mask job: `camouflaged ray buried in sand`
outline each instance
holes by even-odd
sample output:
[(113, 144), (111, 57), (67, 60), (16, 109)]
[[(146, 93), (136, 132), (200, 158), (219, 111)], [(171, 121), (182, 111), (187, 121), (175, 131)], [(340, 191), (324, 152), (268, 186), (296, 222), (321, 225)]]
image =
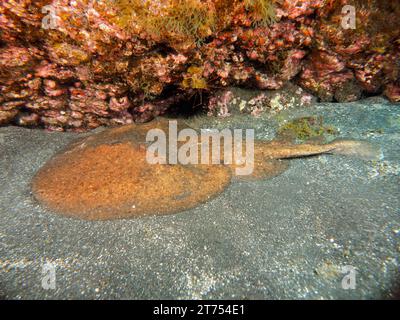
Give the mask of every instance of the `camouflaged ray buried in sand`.
[[(54, 212), (67, 216), (90, 220), (101, 220), (136, 217), (146, 215), (162, 215), (175, 213), (195, 207), (222, 192), (231, 182), (233, 165), (216, 164), (212, 165), (202, 164), (191, 165), (149, 164), (146, 160), (146, 134), (151, 129), (160, 129), (167, 133), (169, 122), (164, 118), (145, 124), (138, 125), (134, 124), (106, 130), (73, 143), (65, 150), (55, 156), (43, 167), (38, 172), (31, 183), (34, 196), (43, 206)], [(337, 140), (327, 144), (295, 144), (278, 141), (254, 141), (254, 170), (251, 176), (243, 178), (264, 179), (278, 175), (287, 169), (288, 162), (280, 159), (285, 159), (326, 153), (352, 155), (369, 160), (378, 158), (382, 155), (378, 149), (366, 142), (351, 140)], [(187, 127), (184, 123), (179, 122), (179, 130)]]

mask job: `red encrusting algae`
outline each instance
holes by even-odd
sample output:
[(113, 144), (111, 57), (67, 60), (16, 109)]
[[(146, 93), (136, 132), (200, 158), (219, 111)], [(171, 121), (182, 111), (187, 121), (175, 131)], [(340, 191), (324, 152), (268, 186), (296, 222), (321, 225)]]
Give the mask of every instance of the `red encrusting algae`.
[[(150, 1), (128, 0), (4, 0), (0, 4), (0, 124), (12, 123), (23, 126), (39, 126), (51, 130), (83, 131), (103, 125), (127, 124), (137, 121), (146, 121), (189, 99), (198, 92), (208, 98), (231, 86), (240, 86), (265, 90), (281, 89), (289, 80), (295, 82), (324, 101), (354, 101), (365, 95), (384, 93), (393, 102), (399, 102), (400, 70), (400, 5), (397, 1), (363, 0), (244, 0), (160, 0)], [(355, 6), (356, 29), (345, 29), (342, 24), (344, 17), (342, 10), (345, 5)]]

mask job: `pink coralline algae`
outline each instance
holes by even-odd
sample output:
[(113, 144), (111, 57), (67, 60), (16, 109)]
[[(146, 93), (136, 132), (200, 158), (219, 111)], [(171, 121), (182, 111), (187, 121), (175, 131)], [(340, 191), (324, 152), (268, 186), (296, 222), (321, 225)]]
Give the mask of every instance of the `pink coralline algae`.
[[(361, 0), (347, 1), (335, 1), (331, 0), (318, 12), (322, 20), (315, 24), (316, 35), (314, 39), (314, 45), (301, 74), (299, 84), (324, 100), (352, 101), (359, 99), (361, 91), (370, 94), (380, 94), (383, 90), (390, 99), (388, 93), (399, 82), (400, 69), (400, 7), (398, 2), (389, 2), (374, 0), (366, 2)], [(352, 5), (355, 9), (355, 29), (340, 27), (343, 22), (343, 15), (342, 10), (345, 5)]]
[(308, 16), (314, 13), (316, 9), (321, 8), (330, 1), (319, 0), (299, 1), (283, 0), (282, 3), (282, 8), (278, 8), (277, 15), (281, 17), (287, 17), (290, 19), (294, 19)]
[(232, 87), (215, 93), (209, 100), (207, 108), (209, 116), (226, 117), (236, 113), (250, 114), (257, 117), (264, 113), (275, 114), (288, 109), (299, 107), (307, 107), (315, 102), (315, 98), (300, 87), (289, 82), (281, 88), (276, 90), (251, 90)]
[(328, 101), (332, 100), (336, 90), (343, 86), (354, 78), (353, 74), (350, 70), (346, 69), (345, 64), (334, 55), (322, 51), (318, 51), (310, 55), (308, 62), (304, 68), (300, 77), (300, 84), (307, 88), (312, 88), (312, 91), (322, 99)]
[[(384, 94), (393, 102), (400, 102), (400, 6), (398, 2), (349, 0), (243, 0), (183, 0), (159, 0), (153, 1), (121, 0), (4, 0), (0, 4), (0, 125), (12, 124), (61, 131), (84, 131), (95, 127), (146, 121), (188, 101), (194, 96), (202, 96), (204, 108), (211, 114), (230, 115), (226, 105), (233, 99), (228, 88), (235, 86), (263, 90), (281, 90), (291, 81), (324, 101), (354, 101), (366, 94)], [(345, 5), (355, 6), (355, 30), (343, 27)], [(261, 108), (256, 107), (250, 113), (257, 114)], [(304, 95), (305, 102), (310, 96)]]
[(209, 115), (213, 115), (217, 113), (216, 115), (220, 117), (226, 117), (230, 115), (229, 109), (229, 105), (233, 99), (234, 95), (231, 90), (227, 90), (223, 92), (218, 96), (216, 95), (212, 97), (209, 101), (208, 107), (209, 111)]
[(393, 102), (400, 102), (400, 85), (390, 84), (386, 87), (385, 93), (388, 98)]

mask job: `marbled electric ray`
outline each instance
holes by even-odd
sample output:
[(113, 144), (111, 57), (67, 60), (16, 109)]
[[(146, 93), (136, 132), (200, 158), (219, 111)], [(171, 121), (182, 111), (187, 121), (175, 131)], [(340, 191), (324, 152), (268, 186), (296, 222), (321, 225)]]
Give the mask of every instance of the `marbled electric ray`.
[[(171, 214), (195, 207), (222, 192), (231, 183), (233, 165), (216, 164), (212, 165), (205, 164), (191, 165), (149, 164), (146, 158), (146, 135), (149, 129), (160, 129), (168, 134), (169, 122), (165, 118), (139, 125), (135, 124), (105, 130), (71, 144), (66, 150), (56, 155), (39, 170), (32, 182), (32, 190), (35, 198), (45, 207), (58, 214), (89, 220), (102, 220), (133, 217), (147, 215), (160, 215)], [(355, 154), (365, 158), (376, 158), (378, 154), (377, 150), (367, 143), (350, 140), (339, 140), (328, 144), (294, 144), (279, 142), (256, 141), (254, 147), (254, 173), (249, 177), (259, 179), (274, 176), (284, 171), (287, 167), (287, 162), (282, 159), (325, 153)], [(178, 130), (183, 129), (184, 125), (179, 123)]]

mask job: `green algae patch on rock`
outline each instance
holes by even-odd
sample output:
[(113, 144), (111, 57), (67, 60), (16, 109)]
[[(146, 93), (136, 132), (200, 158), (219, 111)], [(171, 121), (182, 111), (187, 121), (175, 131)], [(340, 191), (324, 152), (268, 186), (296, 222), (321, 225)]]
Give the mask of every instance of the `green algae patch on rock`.
[(220, 165), (173, 165), (149, 164), (146, 159), (145, 132), (150, 128), (162, 128), (165, 123), (155, 122), (157, 124), (131, 125), (103, 131), (72, 144), (68, 149), (52, 158), (46, 165), (39, 170), (32, 182), (32, 190), (35, 198), (45, 207), (58, 214), (89, 220), (104, 220), (126, 218), (148, 215), (163, 215), (175, 213), (195, 207), (223, 191), (230, 182), (232, 173), (228, 167)]
[(326, 136), (335, 136), (339, 133), (337, 129), (331, 125), (324, 124), (324, 119), (321, 117), (308, 116), (310, 117), (303, 117), (292, 120), (282, 124), (279, 128), (277, 132), (277, 137), (281, 139), (290, 141), (295, 140), (305, 141), (313, 139), (314, 140), (326, 140)]

